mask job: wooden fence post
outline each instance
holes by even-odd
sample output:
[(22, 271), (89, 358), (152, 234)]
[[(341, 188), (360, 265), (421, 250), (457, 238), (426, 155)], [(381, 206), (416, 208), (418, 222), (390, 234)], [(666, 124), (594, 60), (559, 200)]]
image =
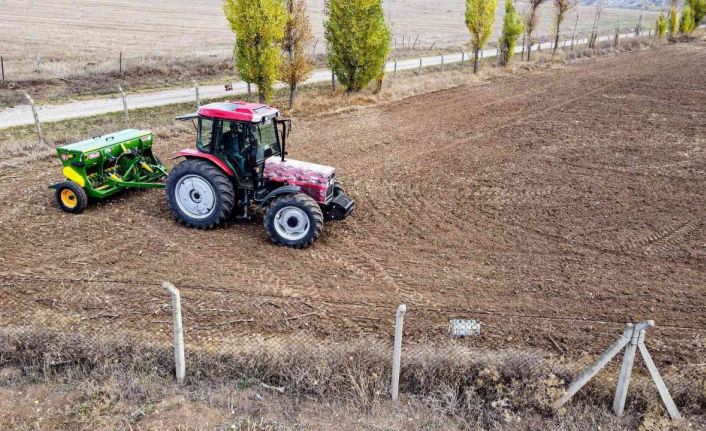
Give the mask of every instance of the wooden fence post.
[(125, 128), (129, 128), (130, 121), (126, 95), (123, 90), (121, 86), (119, 84), (118, 88), (119, 92), (120, 92), (123, 104), (125, 120)]
[(123, 71), (122, 62), (122, 51), (120, 51), (119, 56), (119, 73), (121, 76)]
[(336, 89), (336, 79), (334, 71), (332, 69), (331, 74), (331, 79), (332, 91), (335, 91)]
[(402, 304), (398, 306), (396, 315), (395, 330), (393, 350), (392, 367), (391, 396), (393, 401), (397, 401), (399, 394), (399, 379), (401, 363), (401, 347), (403, 331), (404, 316), (406, 311), (406, 305)]
[(40, 144), (46, 145), (51, 148), (44, 138), (35, 103), (29, 94), (25, 93), (25, 97), (29, 103), (31, 108), (36, 128)]
[(0, 57), (0, 68), (2, 76), (2, 82), (4, 85), (5, 81), (5, 76), (4, 63), (4, 59), (1, 55)]
[(164, 281), (162, 285), (169, 293), (171, 295), (171, 299), (173, 322), (173, 334), (176, 382), (183, 385), (185, 377), (185, 358), (181, 307), (180, 292), (172, 283)]
[(39, 55), (37, 56), (36, 65), (36, 73), (39, 74), (41, 73), (41, 56)]

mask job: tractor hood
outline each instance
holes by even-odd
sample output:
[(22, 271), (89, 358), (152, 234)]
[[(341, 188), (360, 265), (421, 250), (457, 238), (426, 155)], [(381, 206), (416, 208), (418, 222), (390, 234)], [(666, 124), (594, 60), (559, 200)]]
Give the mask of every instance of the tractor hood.
[(327, 193), (329, 186), (333, 184), (333, 179), (335, 175), (335, 168), (333, 167), (289, 159), (283, 161), (278, 157), (274, 156), (266, 159), (263, 176), (270, 181), (299, 186), (308, 194), (319, 202), (325, 202), (327, 199)]

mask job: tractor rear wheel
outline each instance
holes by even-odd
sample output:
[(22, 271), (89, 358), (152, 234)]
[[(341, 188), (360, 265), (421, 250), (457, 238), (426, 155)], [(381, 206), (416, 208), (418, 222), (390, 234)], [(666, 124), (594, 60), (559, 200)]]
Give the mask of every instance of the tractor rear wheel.
[(65, 181), (55, 186), (55, 195), (58, 205), (63, 211), (76, 214), (83, 212), (88, 203), (88, 197), (86, 191), (76, 183), (72, 181)]
[(264, 225), (270, 240), (275, 243), (295, 248), (307, 248), (317, 240), (323, 230), (324, 216), (317, 202), (308, 195), (301, 193), (287, 194), (277, 198), (268, 206), (264, 219)]
[(219, 168), (206, 160), (194, 159), (187, 159), (176, 166), (168, 175), (166, 186), (167, 201), (176, 219), (186, 226), (201, 229), (210, 229), (223, 223), (231, 214), (234, 204), (235, 196), (233, 184), (226, 174), (222, 172)]

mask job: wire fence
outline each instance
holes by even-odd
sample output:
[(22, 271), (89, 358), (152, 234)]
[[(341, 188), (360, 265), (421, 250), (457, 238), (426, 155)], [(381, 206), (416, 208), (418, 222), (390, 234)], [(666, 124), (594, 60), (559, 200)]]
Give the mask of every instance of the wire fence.
[[(536, 315), (513, 311), (477, 309), (473, 305), (449, 307), (409, 303), (400, 323), (398, 305), (366, 301), (350, 302), (258, 291), (256, 286), (250, 289), (184, 284), (179, 285), (186, 383), (208, 379), (227, 379), (261, 386), (263, 390), (325, 398), (330, 397), (368, 401), (399, 395), (423, 397), (477, 419), (491, 411), (492, 421), (525, 409), (547, 411), (586, 364), (619, 338), (625, 322), (607, 317), (567, 316), (551, 313)], [(93, 368), (118, 363), (131, 370), (145, 370), (179, 378), (179, 360), (175, 360), (174, 302), (160, 282), (134, 280), (76, 279), (18, 276), (0, 276), (0, 366), (21, 366), (27, 373), (50, 375), (69, 367)], [(706, 351), (706, 328), (659, 322), (646, 341), (678, 407), (689, 414), (706, 407), (706, 395), (699, 385), (706, 384), (706, 370), (700, 359)], [(647, 379), (637, 380), (630, 404), (634, 408), (644, 408), (657, 398)], [(584, 396), (606, 399), (613, 388), (604, 382), (586, 388)], [(618, 372), (618, 359), (604, 373), (614, 379)], [(398, 367), (396, 372), (394, 349), (397, 334), (399, 338)]]

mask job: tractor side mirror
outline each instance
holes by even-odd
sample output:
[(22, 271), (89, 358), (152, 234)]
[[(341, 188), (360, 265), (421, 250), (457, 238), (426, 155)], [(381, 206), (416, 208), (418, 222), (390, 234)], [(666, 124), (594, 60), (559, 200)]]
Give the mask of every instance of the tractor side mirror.
[(271, 148), (267, 148), (264, 152), (264, 157), (267, 158), (271, 157), (273, 154), (273, 150)]

